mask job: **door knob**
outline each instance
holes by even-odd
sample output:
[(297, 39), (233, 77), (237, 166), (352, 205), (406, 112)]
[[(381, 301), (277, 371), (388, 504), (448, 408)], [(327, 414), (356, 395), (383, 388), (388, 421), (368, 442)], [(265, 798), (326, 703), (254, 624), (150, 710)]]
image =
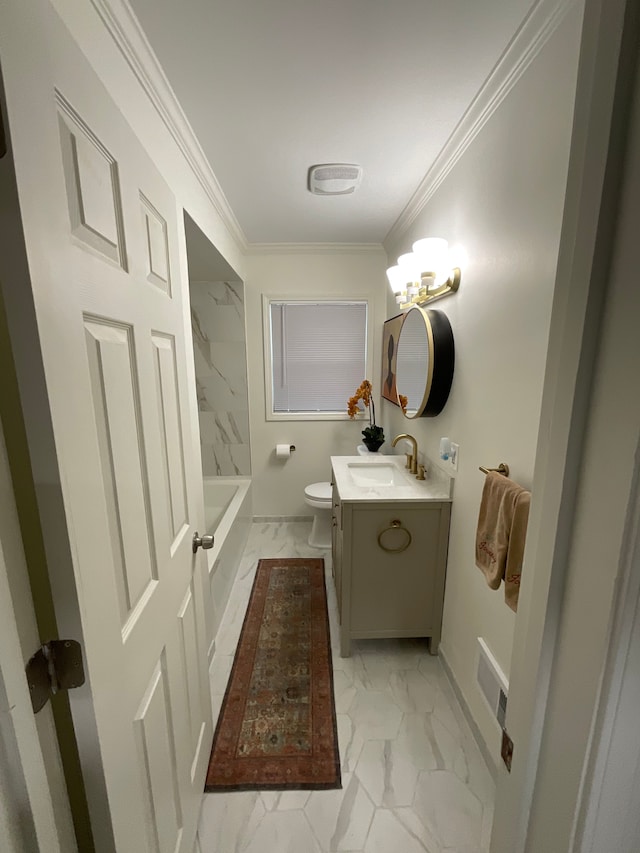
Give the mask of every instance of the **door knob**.
[(196, 553), (199, 547), (201, 547), (206, 550), (212, 548), (214, 544), (214, 536), (210, 534), (204, 535), (201, 538), (196, 530), (194, 534), (192, 542), (192, 549), (194, 554)]

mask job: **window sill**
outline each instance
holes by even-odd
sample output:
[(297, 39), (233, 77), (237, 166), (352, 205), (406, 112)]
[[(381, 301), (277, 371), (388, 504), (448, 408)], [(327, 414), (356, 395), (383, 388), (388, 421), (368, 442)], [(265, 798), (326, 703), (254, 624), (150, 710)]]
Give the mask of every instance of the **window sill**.
[[(266, 414), (266, 421), (346, 421), (351, 420), (346, 413), (336, 412), (270, 412)], [(355, 418), (354, 421), (358, 422), (360, 421), (364, 422), (365, 419)]]

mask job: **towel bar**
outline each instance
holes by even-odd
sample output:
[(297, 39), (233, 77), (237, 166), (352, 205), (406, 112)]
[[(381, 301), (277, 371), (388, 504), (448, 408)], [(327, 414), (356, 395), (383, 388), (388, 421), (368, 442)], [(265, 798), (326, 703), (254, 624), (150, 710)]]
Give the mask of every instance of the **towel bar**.
[(487, 468), (479, 465), (479, 470), (487, 475), (490, 472), (497, 472), (507, 477), (509, 476), (509, 472), (510, 470), (508, 464), (504, 463), (500, 463), (497, 468)]

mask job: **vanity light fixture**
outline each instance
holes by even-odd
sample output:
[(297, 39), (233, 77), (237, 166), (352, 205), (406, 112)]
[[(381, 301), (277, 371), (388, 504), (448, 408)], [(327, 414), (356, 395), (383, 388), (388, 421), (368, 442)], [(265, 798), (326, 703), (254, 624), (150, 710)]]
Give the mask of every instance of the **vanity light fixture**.
[(452, 265), (447, 241), (442, 238), (423, 238), (413, 243), (412, 251), (399, 256), (397, 264), (387, 269), (387, 276), (392, 290), (396, 295), (396, 301), (403, 310), (416, 304), (422, 305), (458, 290), (460, 284), (461, 272), (460, 268)]

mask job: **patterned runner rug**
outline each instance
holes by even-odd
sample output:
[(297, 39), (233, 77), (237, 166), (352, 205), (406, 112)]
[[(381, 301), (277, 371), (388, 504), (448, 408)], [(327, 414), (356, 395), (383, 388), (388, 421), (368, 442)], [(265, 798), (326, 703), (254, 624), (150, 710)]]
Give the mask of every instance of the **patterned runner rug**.
[(260, 559), (216, 731), (206, 781), (205, 791), (268, 789), (325, 789), (341, 787), (340, 768), (333, 689), (332, 664), (323, 559), (316, 558)]

